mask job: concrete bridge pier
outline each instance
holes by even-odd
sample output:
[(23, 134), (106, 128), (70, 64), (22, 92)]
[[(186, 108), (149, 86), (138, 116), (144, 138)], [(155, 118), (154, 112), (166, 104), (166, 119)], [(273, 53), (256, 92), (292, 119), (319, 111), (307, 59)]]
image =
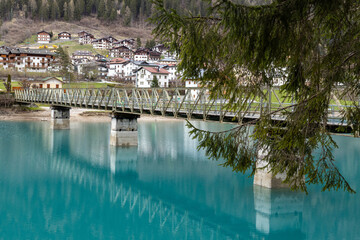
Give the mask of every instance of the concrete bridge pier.
[(52, 106), (51, 109), (51, 125), (52, 129), (70, 129), (70, 107), (56, 106)]
[(263, 234), (278, 234), (284, 232), (288, 233), (290, 231), (301, 234), (302, 218), (304, 199), (304, 193), (293, 192), (287, 189), (282, 189), (274, 190), (258, 186), (254, 186), (254, 203), (256, 214), (256, 229)]
[(111, 125), (110, 144), (112, 146), (137, 146), (138, 144), (137, 118), (141, 117), (140, 116), (135, 114), (119, 113), (113, 112), (115, 113), (112, 113)]
[(286, 177), (286, 173), (280, 173), (276, 175), (273, 174), (269, 171), (270, 169), (264, 166), (268, 165), (267, 164), (267, 162), (263, 160), (264, 158), (267, 154), (267, 150), (261, 149), (259, 150), (258, 151), (258, 158), (256, 166), (257, 164), (257, 169), (254, 176), (254, 185), (256, 185), (268, 188), (290, 188), (288, 184), (283, 183)]

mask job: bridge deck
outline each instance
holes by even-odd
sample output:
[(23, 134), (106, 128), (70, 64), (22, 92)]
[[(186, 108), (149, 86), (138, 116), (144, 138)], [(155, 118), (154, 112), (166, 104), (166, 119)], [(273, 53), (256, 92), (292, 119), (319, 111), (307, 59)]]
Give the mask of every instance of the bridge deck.
[[(84, 108), (107, 110), (124, 113), (158, 115), (179, 118), (208, 120), (212, 121), (227, 122), (251, 121), (258, 119), (263, 109), (274, 111), (288, 107), (285, 111), (291, 111), (291, 107), (292, 103), (288, 103), (281, 101), (275, 90), (271, 89), (270, 97), (266, 102), (255, 98), (247, 102), (247, 112), (236, 111), (228, 108), (226, 99), (220, 98), (210, 100), (208, 90), (204, 88), (177, 88), (155, 89), (127, 88), (120, 89), (114, 88), (108, 88), (106, 89), (35, 89), (15, 90), (15, 99), (17, 102), (32, 103), (41, 103), (62, 106)], [(329, 111), (328, 127), (347, 126), (341, 122), (341, 110), (349, 106), (339, 105), (331, 105)], [(275, 121), (284, 121), (286, 117), (284, 114), (285, 110), (272, 115), (271, 118)], [(275, 98), (271, 99), (271, 93)]]

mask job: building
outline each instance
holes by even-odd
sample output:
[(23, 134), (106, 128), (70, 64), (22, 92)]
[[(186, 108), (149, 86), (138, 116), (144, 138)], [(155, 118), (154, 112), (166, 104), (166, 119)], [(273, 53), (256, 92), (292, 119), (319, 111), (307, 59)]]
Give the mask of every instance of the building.
[(86, 60), (91, 61), (95, 60), (95, 57), (91, 51), (75, 51), (72, 55), (72, 59), (88, 59)]
[(149, 50), (144, 48), (140, 48), (136, 50), (134, 54), (134, 61), (148, 61), (149, 59)]
[(50, 43), (52, 35), (52, 34), (45, 31), (41, 31), (37, 33), (37, 42), (43, 44), (45, 44)]
[(136, 71), (136, 87), (143, 88), (150, 88), (153, 80), (155, 76), (157, 78), (159, 83), (159, 87), (168, 87), (169, 85), (169, 81), (168, 76), (169, 78), (169, 72), (166, 70), (162, 68), (158, 67), (142, 67)]
[(57, 77), (48, 77), (41, 80), (31, 81), (31, 88), (62, 88), (63, 84), (63, 80), (61, 78)]
[(114, 58), (116, 59), (113, 59), (109, 62), (109, 66), (108, 77), (122, 77), (123, 73), (122, 65), (126, 62), (128, 61), (121, 58)]
[(62, 32), (58, 34), (58, 39), (61, 40), (70, 40), (71, 38), (71, 34), (68, 32)]
[(22, 72), (40, 72), (55, 71), (59, 68), (53, 65), (56, 64), (56, 54), (47, 50), (14, 48), (16, 49), (9, 48), (5, 48), (0, 51), (0, 67), (7, 69), (11, 69)]
[(93, 40), (94, 42), (95, 37), (94, 39), (94, 35), (90, 34), (81, 34), (81, 36), (79, 38), (79, 43), (80, 45), (91, 44), (92, 42)]
[(148, 54), (148, 60), (151, 61), (155, 62), (160, 60), (161, 58), (161, 53), (156, 51), (149, 51)]
[(134, 53), (131, 49), (126, 46), (118, 46), (120, 47), (115, 47), (111, 49), (110, 50), (110, 57), (116, 58), (120, 58), (133, 59), (134, 55)]
[(113, 46), (115, 47), (124, 46), (130, 49), (134, 49), (135, 47), (135, 39), (126, 39), (116, 42), (114, 42)]
[(84, 36), (87, 35), (91, 35), (91, 34), (83, 30), (83, 31), (78, 32), (78, 36), (79, 38)]
[(109, 49), (113, 48), (113, 43), (117, 41), (116, 39), (111, 36), (103, 38), (93, 40), (91, 44), (92, 44), (95, 49)]

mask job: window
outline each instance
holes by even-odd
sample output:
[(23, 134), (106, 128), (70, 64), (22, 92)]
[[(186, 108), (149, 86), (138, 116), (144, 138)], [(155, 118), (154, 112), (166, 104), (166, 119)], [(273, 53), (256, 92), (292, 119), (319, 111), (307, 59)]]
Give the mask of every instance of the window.
[(50, 88), (50, 84), (47, 84), (47, 88)]
[(39, 84), (39, 87), (42, 88), (43, 88), (43, 84)]
[(59, 84), (56, 84), (56, 88), (59, 88)]

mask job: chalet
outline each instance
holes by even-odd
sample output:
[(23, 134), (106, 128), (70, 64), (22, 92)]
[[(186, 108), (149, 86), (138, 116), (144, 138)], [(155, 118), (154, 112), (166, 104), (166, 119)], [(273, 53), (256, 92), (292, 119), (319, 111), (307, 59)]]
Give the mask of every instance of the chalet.
[(86, 35), (91, 35), (91, 34), (83, 30), (83, 31), (78, 32), (78, 37), (81, 38), (79, 37), (84, 37)]
[(91, 44), (94, 39), (95, 39), (94, 36), (95, 35), (89, 34), (84, 34), (86, 35), (81, 35), (83, 36), (79, 37), (79, 43), (80, 45)]
[(58, 34), (58, 39), (61, 40), (70, 40), (71, 38), (71, 34), (68, 32), (62, 32)]
[(169, 78), (168, 80), (169, 73), (168, 71), (162, 68), (158, 67), (142, 67), (136, 71), (136, 87), (144, 88), (148, 88), (151, 87), (151, 84), (155, 76), (158, 80), (160, 88), (161, 87), (168, 87), (169, 85)]
[(173, 65), (178, 63), (178, 61), (172, 58), (163, 58), (165, 59), (161, 59), (157, 62), (159, 62), (159, 64), (166, 65)]
[(163, 44), (156, 44), (158, 45), (154, 46), (152, 50), (155, 51), (160, 52), (160, 53), (165, 55), (169, 50), (170, 49)]
[(140, 48), (136, 50), (134, 54), (134, 60), (137, 61), (148, 61), (149, 59), (149, 50), (144, 48)]
[(0, 67), (3, 67), (5, 69), (13, 69), (21, 72), (25, 71), (30, 72), (44, 72), (51, 71), (58, 68), (54, 66), (56, 57), (55, 53), (51, 52), (47, 50), (30, 49), (14, 48), (16, 49), (7, 48), (0, 51)]
[(126, 39), (116, 42), (113, 43), (114, 47), (124, 46), (130, 49), (134, 49), (135, 45), (135, 39)]
[(131, 49), (125, 46), (118, 46), (120, 47), (115, 47), (111, 49), (110, 50), (110, 57), (119, 58), (133, 59), (134, 53)]
[(50, 43), (52, 35), (52, 34), (45, 31), (41, 31), (37, 33), (37, 42), (40, 43), (44, 44), (49, 43)]
[(31, 81), (31, 88), (62, 88), (63, 84), (63, 80), (61, 78), (57, 77), (48, 77), (41, 80)]
[(91, 51), (75, 51), (72, 55), (72, 59), (87, 59), (88, 61), (92, 61), (96, 58), (95, 57)]
[(111, 49), (113, 47), (113, 43), (117, 41), (116, 39), (111, 36), (107, 37), (106, 37), (98, 39), (92, 41), (92, 44), (95, 49)]
[(151, 61), (159, 61), (161, 58), (161, 53), (156, 51), (149, 51), (148, 54), (148, 60)]

